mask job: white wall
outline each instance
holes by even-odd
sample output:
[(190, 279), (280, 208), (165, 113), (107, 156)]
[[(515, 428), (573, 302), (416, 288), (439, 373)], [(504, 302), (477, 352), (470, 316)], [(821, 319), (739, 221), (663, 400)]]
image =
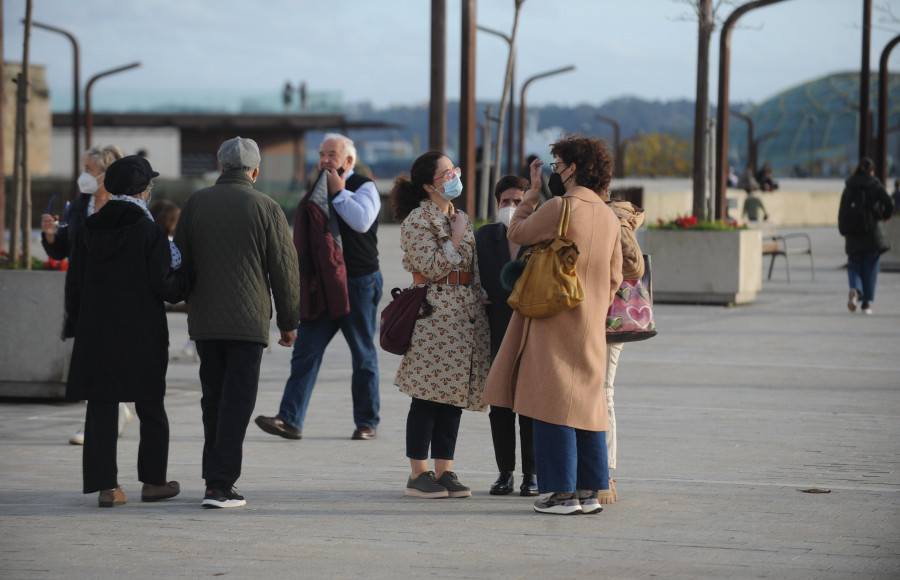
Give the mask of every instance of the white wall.
[[(108, 128), (94, 128), (92, 140), (94, 144), (113, 144), (119, 146), (126, 155), (136, 154), (138, 150), (145, 149), (148, 153), (151, 166), (165, 178), (179, 178), (181, 166), (180, 131), (175, 127), (152, 128), (130, 128), (126, 127)], [(72, 169), (72, 128), (53, 127), (51, 144), (51, 174), (55, 176), (70, 176)], [(82, 131), (81, 135), (82, 141), (85, 135)]]

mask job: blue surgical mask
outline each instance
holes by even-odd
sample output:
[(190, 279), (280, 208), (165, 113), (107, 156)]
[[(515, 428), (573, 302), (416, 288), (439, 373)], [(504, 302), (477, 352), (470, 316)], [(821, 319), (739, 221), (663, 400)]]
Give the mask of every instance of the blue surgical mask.
[(444, 183), (442, 190), (439, 194), (446, 200), (451, 201), (460, 196), (463, 189), (463, 185), (459, 176), (457, 175), (449, 181)]

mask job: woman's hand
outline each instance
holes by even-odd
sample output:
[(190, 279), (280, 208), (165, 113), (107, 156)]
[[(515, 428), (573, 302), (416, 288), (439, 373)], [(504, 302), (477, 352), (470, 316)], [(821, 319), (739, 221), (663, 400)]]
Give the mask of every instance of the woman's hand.
[(456, 209), (454, 215), (450, 216), (451, 240), (453, 244), (454, 248), (458, 249), (464, 236), (468, 222), (467, 215)]
[(53, 216), (49, 214), (42, 214), (41, 219), (41, 227), (48, 243), (52, 244), (54, 242), (55, 238), (58, 216)]
[(539, 158), (532, 161), (530, 167), (531, 187), (526, 193), (524, 197), (528, 198), (530, 196), (535, 200), (539, 199), (543, 184), (542, 183), (542, 171), (541, 167), (544, 163)]

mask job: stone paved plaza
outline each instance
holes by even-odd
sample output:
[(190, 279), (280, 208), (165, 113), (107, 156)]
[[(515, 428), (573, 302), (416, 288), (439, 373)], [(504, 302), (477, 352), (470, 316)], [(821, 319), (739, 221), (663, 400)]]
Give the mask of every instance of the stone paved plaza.
[[(658, 338), (624, 347), (617, 380), (618, 469), (613, 471), (621, 498), (598, 515), (565, 517), (534, 514), (530, 498), (487, 494), (496, 474), (487, 414), (464, 413), (454, 469), (475, 494), (471, 499), (422, 500), (402, 497), (409, 466), (404, 454), (404, 428), (409, 399), (392, 385), (399, 357), (381, 352), (382, 421), (374, 441), (350, 441), (349, 351), (339, 335), (329, 348), (300, 442), (281, 439), (249, 426), (239, 490), (249, 501), (245, 509), (201, 510), (200, 454), (203, 442), (197, 362), (182, 350), (187, 334), (185, 314), (170, 312), (171, 351), (167, 403), (171, 427), (169, 477), (182, 482), (181, 496), (156, 504), (141, 504), (135, 465), (139, 428), (135, 420), (119, 441), (119, 480), (129, 499), (126, 506), (99, 510), (96, 494), (81, 495), (81, 449), (65, 441), (83, 422), (83, 403), (0, 400), (0, 577), (5, 578), (501, 578), (899, 578), (900, 566), (900, 274), (881, 273), (874, 316), (848, 313), (842, 239), (833, 228), (811, 229), (816, 262), (815, 283), (802, 257), (792, 257), (792, 284), (787, 284), (782, 263), (753, 304), (735, 308), (657, 305)], [(274, 344), (264, 356), (256, 414), (275, 415), (289, 367), (290, 351)], [(400, 269), (399, 227), (383, 226), (380, 232), (386, 303), (390, 288), (408, 285), (409, 276)], [(802, 493), (814, 487), (831, 493)]]

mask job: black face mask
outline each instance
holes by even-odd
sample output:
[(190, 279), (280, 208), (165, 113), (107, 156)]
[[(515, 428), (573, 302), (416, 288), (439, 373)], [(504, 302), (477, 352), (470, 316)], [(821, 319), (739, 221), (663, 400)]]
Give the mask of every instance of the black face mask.
[(564, 181), (563, 181), (559, 173), (554, 172), (550, 176), (548, 183), (548, 187), (551, 193), (555, 196), (562, 196), (566, 194), (565, 183), (567, 182), (573, 177), (571, 176)]

